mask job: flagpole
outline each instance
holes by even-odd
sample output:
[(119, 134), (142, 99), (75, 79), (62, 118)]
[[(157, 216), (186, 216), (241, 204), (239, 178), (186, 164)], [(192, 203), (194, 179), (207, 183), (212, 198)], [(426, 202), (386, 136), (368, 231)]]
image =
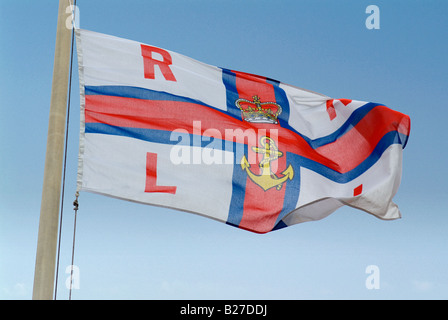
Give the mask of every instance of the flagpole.
[(71, 31), (66, 25), (67, 20), (71, 15), (71, 11), (65, 9), (70, 6), (70, 0), (59, 0), (53, 75), (47, 141), (47, 145), (45, 162), (39, 225), (33, 291), (33, 300), (51, 300), (53, 296), (55, 275), (56, 255), (57, 244), (62, 171), (65, 134), (68, 83), (70, 56)]

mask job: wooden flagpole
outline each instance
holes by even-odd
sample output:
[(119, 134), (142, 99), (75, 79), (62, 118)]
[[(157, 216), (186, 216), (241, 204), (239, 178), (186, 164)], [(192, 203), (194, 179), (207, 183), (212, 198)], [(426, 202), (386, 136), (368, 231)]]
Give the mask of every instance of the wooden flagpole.
[(58, 229), (62, 173), (65, 133), (68, 82), (70, 58), (71, 30), (66, 24), (71, 15), (71, 10), (66, 10), (70, 5), (70, 0), (59, 0), (53, 75), (47, 141), (41, 208), (40, 215), (33, 290), (33, 299), (40, 300), (51, 300), (53, 297), (58, 233)]

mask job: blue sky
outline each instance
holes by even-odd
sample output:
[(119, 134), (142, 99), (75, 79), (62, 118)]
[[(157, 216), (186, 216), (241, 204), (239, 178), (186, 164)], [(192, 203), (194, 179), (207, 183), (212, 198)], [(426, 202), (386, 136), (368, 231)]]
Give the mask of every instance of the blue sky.
[[(341, 208), (324, 220), (297, 225), (264, 235), (250, 233), (195, 215), (128, 202), (81, 192), (77, 225), (75, 263), (79, 268), (80, 288), (72, 292), (72, 299), (448, 299), (448, 232), (448, 212), (446, 107), (448, 28), (444, 14), (448, 9), (447, 1), (257, 1), (253, 0), (237, 1), (148, 1), (78, 0), (81, 28), (139, 41), (178, 52), (209, 64), (262, 75), (336, 98), (344, 98), (382, 103), (411, 117), (411, 134), (404, 155), (402, 184), (394, 200), (401, 209), (403, 219), (386, 222), (351, 208)], [(32, 292), (50, 100), (58, 1), (24, 1), (0, 0), (0, 166), (0, 299), (31, 299)], [(73, 230), (72, 204), (76, 185), (79, 121), (79, 96), (77, 62), (75, 56), (70, 117), (66, 186), (57, 299), (68, 299), (66, 266), (70, 265)], [(380, 30), (370, 30), (365, 27), (366, 6), (376, 4), (380, 10)], [(376, 265), (380, 272), (380, 289), (366, 289), (366, 267)]]

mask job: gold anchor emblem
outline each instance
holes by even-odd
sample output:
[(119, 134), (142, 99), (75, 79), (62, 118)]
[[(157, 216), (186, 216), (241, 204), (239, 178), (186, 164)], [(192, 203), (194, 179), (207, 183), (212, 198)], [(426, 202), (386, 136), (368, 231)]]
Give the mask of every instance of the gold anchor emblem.
[(292, 180), (294, 176), (294, 171), (292, 166), (290, 164), (281, 174), (284, 176), (279, 177), (272, 172), (271, 166), (271, 162), (274, 161), (283, 156), (282, 152), (278, 150), (274, 140), (265, 136), (260, 138), (260, 143), (261, 147), (251, 147), (254, 152), (262, 154), (263, 158), (259, 165), (261, 169), (261, 174), (257, 175), (250, 171), (250, 165), (245, 155), (241, 160), (241, 164), (242, 170), (245, 170), (252, 181), (258, 185), (265, 191), (274, 187), (279, 191), (282, 187), (283, 183), (289, 179)]

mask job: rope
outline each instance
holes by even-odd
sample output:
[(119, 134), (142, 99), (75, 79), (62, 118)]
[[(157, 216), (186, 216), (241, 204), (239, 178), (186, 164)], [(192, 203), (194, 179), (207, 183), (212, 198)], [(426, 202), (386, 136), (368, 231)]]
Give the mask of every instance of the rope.
[(75, 246), (76, 226), (77, 218), (77, 214), (79, 206), (78, 200), (79, 194), (79, 192), (76, 192), (76, 197), (73, 203), (74, 207), (74, 228), (73, 235), (72, 252), (71, 269), (70, 280), (69, 299), (70, 301), (71, 299), (72, 290), (73, 276), (74, 256)]
[[(71, 43), (70, 71), (69, 74), (69, 87), (67, 107), (66, 127), (65, 144), (63, 171), (61, 198), (60, 221), (58, 238), (58, 242), (56, 274), (54, 296), (54, 300), (58, 299), (57, 298), (58, 279), (59, 269), (60, 254), (61, 240), (62, 229), (63, 213), (64, 201), (65, 187), (66, 167), (67, 157), (69, 129), (70, 108), (71, 102), (72, 72), (73, 62), (74, 40), (74, 28), (72, 28)], [(74, 0), (74, 5), (76, 8), (76, 0)], [(72, 12), (72, 18), (74, 22), (74, 15)]]

